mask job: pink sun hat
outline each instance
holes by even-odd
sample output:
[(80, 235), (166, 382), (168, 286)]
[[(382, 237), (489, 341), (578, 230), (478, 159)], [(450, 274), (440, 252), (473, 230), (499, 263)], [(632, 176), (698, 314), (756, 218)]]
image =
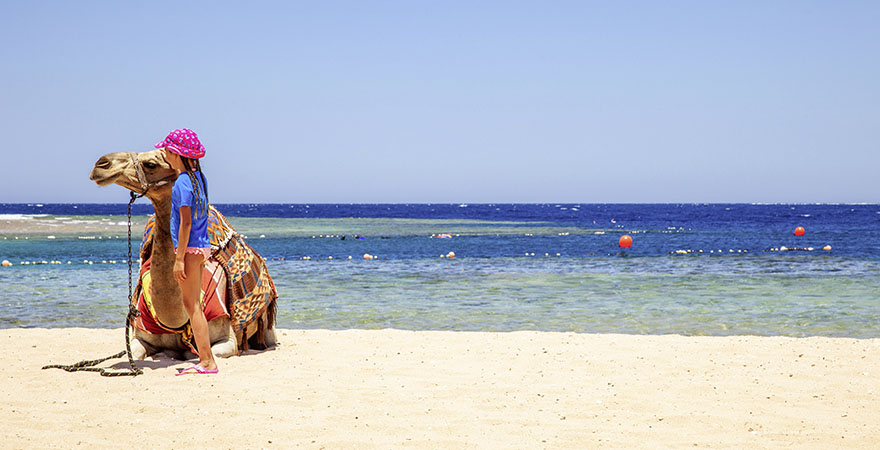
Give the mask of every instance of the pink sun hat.
[(205, 154), (205, 148), (201, 143), (196, 133), (189, 129), (183, 128), (172, 131), (162, 142), (155, 144), (155, 148), (166, 148), (178, 155), (193, 159), (197, 159), (202, 158)]

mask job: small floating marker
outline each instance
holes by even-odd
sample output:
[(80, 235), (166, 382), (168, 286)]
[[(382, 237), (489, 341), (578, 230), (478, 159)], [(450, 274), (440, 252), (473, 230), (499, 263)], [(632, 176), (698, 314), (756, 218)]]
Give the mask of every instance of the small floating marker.
[(370, 260), (374, 259), (373, 255), (369, 254), (370, 253), (366, 253), (363, 255), (363, 259), (366, 260)]
[(556, 253), (557, 258), (558, 257), (562, 255), (560, 253)]
[(450, 251), (446, 256), (446, 257), (452, 259), (450, 258), (455, 258), (455, 256), (456, 256), (454, 252)]
[(805, 234), (805, 230), (803, 227), (799, 226), (794, 230), (794, 235), (797, 236), (802, 236)]
[(631, 236), (627, 235), (624, 235), (620, 237), (619, 242), (619, 247), (624, 248), (630, 248), (632, 245), (633, 241)]
[(352, 258), (352, 256), (349, 255), (348, 258), (350, 261)]
[(823, 247), (823, 250), (826, 251), (830, 251), (832, 249), (831, 245), (827, 245)]
[(6, 260), (2, 260), (4, 261), (0, 262), (0, 266), (5, 267), (9, 267), (13, 265), (10, 261)]
[(549, 255), (549, 253), (545, 253), (545, 255), (543, 256), (548, 257)]
[(264, 235), (266, 234), (262, 234), (258, 237), (263, 238), (267, 237)]
[(787, 251), (788, 249), (788, 248), (784, 246), (780, 246), (782, 247), (779, 247), (779, 251)]

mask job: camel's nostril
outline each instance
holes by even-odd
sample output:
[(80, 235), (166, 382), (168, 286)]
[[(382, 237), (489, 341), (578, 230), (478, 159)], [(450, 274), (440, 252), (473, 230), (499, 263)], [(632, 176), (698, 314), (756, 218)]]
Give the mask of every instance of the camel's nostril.
[(95, 168), (103, 169), (107, 169), (111, 166), (111, 162), (106, 156), (102, 156), (95, 164)]

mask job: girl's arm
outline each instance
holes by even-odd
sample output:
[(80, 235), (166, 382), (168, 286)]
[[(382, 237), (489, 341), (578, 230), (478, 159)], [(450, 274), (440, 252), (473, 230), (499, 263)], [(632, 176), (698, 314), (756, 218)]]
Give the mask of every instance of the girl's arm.
[(178, 232), (178, 245), (173, 272), (174, 277), (179, 283), (186, 279), (184, 268), (185, 268), (184, 260), (187, 246), (192, 224), (191, 211), (191, 206), (180, 206), (180, 224)]

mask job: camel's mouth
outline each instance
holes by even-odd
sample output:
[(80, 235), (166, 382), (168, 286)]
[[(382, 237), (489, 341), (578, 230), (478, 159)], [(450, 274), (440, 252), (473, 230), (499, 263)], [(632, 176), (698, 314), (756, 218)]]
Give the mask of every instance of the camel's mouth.
[(99, 186), (104, 187), (115, 183), (115, 182), (122, 173), (122, 170), (113, 170), (108, 167), (99, 167), (100, 160), (91, 171), (89, 178)]

